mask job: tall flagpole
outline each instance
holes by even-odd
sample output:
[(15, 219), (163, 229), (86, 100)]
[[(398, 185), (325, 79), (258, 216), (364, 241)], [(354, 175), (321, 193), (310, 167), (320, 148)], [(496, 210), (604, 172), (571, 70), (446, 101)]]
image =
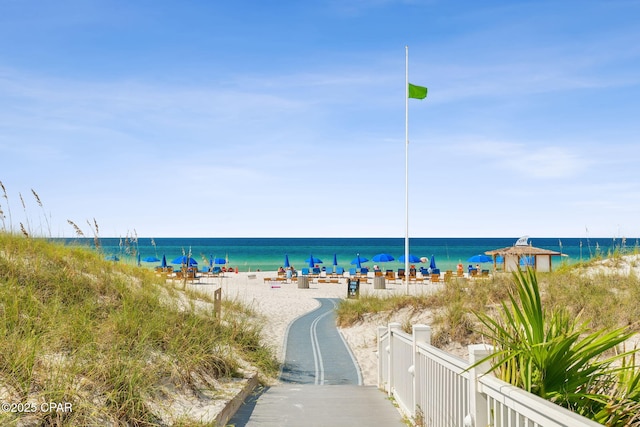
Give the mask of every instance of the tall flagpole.
[(408, 46), (405, 46), (406, 61), (405, 82), (405, 283), (407, 295), (409, 292), (409, 205), (408, 174), (408, 158), (409, 160), (408, 151), (409, 144), (408, 131), (408, 108), (409, 90), (408, 67)]

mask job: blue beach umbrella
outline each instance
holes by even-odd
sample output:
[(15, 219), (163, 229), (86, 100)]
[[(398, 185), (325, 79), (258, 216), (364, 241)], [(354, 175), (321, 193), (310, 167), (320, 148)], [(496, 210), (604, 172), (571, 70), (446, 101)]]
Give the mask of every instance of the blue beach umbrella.
[(492, 262), (493, 260), (490, 256), (481, 254), (480, 254), (470, 257), (467, 261), (467, 262), (472, 263), (479, 263)]
[(386, 253), (382, 253), (374, 256), (372, 259), (375, 262), (388, 262), (393, 261), (396, 259), (391, 255)]
[(213, 261), (214, 264), (220, 265), (225, 264), (227, 263), (226, 259), (222, 258), (214, 258)]
[(306, 260), (304, 261), (308, 263), (309, 267), (313, 268), (315, 265), (316, 264), (320, 264), (324, 262), (321, 259), (313, 257), (310, 253), (310, 257)]
[[(420, 258), (417, 257), (417, 256), (410, 254), (409, 255), (409, 262), (412, 263), (416, 263), (420, 262)], [(398, 261), (403, 262), (405, 262), (405, 255), (401, 255), (398, 259)]]
[[(149, 256), (144, 258), (143, 257), (142, 261), (147, 262), (158, 262), (161, 260), (154, 256)], [(166, 264), (166, 259), (165, 262)]]
[(437, 268), (436, 265), (435, 258), (433, 254), (432, 255), (430, 259), (430, 267), (433, 271), (434, 270)]
[(162, 268), (166, 268), (167, 266), (166, 256), (163, 253), (162, 263), (161, 261), (161, 266)]
[(191, 257), (183, 256), (181, 256), (171, 261), (172, 264), (188, 264), (189, 266), (193, 266), (198, 264), (196, 260)]
[(337, 270), (338, 263), (337, 260), (337, 254), (334, 253), (333, 260), (333, 272), (335, 273)]
[(357, 257), (353, 260), (352, 260), (350, 264), (355, 265), (356, 265), (357, 268), (362, 268), (361, 265), (362, 263), (370, 261), (367, 258), (359, 256), (361, 255), (357, 253)]
[(285, 258), (284, 265), (285, 268), (289, 268), (290, 266), (289, 257), (288, 259), (288, 254), (285, 254)]

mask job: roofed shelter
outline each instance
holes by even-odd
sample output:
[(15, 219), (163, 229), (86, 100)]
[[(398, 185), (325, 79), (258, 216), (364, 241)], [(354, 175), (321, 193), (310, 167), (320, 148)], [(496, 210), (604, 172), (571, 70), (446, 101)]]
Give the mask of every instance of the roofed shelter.
[[(548, 272), (552, 271), (552, 256), (561, 256), (562, 253), (546, 249), (533, 247), (528, 242), (528, 235), (519, 239), (514, 246), (484, 252), (493, 257), (495, 268), (497, 256), (502, 256), (504, 260), (504, 271), (508, 272), (515, 271), (521, 268), (521, 265), (530, 266), (537, 272)], [(533, 258), (533, 264), (529, 261)]]

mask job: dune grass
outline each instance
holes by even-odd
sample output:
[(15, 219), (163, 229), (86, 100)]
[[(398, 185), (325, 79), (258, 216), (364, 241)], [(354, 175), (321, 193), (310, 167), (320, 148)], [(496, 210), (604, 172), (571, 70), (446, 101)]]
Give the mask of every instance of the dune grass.
[[(362, 297), (358, 300), (343, 300), (338, 308), (338, 322), (343, 327), (363, 320), (375, 312), (389, 319), (400, 310), (408, 310), (412, 315), (428, 309), (433, 314), (433, 344), (442, 347), (453, 341), (463, 344), (490, 341), (497, 349), (492, 362), (504, 380), (562, 405), (606, 425), (615, 426), (640, 426), (640, 374), (634, 349), (626, 349), (619, 345), (640, 330), (639, 315), (640, 279), (634, 275), (583, 274), (591, 262), (542, 274), (496, 274), (493, 278), (470, 281), (453, 281), (445, 283), (441, 290), (425, 296)], [(407, 333), (411, 331), (411, 321), (405, 321), (403, 327)]]
[[(34, 414), (0, 413), (0, 424), (7, 425), (24, 416), (37, 417), (43, 425), (87, 425), (124, 424), (144, 426), (160, 424), (159, 415), (148, 402), (162, 400), (169, 389), (181, 390), (196, 396), (204, 390), (215, 391), (215, 379), (242, 376), (243, 365), (255, 366), (266, 376), (276, 376), (278, 367), (275, 355), (260, 343), (260, 322), (252, 321), (255, 314), (237, 303), (223, 301), (223, 315), (221, 319), (214, 317), (213, 306), (206, 298), (176, 290), (147, 270), (105, 261), (99, 253), (82, 248), (67, 247), (36, 239), (0, 232), (0, 394), (4, 402), (69, 402), (73, 404), (73, 412), (38, 412)], [(200, 425), (192, 419), (184, 425)]]

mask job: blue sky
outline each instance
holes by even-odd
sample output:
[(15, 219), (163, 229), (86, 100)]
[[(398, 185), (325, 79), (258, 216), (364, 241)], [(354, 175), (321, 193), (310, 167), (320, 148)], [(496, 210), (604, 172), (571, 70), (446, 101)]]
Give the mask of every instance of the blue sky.
[[(409, 81), (430, 88), (427, 99), (409, 101), (409, 231), (415, 237), (536, 237), (640, 237), (640, 182), (637, 171), (640, 158), (640, 47), (640, 1), (423, 1), (419, 0), (205, 1), (0, 1), (0, 177), (9, 198), (0, 198), (5, 229), (23, 222), (34, 235), (73, 236), (70, 219), (91, 235), (87, 221), (98, 223), (101, 236), (304, 237), (403, 237), (405, 232), (405, 46), (409, 46)], [(32, 189), (40, 196), (41, 208), (33, 196)]]

